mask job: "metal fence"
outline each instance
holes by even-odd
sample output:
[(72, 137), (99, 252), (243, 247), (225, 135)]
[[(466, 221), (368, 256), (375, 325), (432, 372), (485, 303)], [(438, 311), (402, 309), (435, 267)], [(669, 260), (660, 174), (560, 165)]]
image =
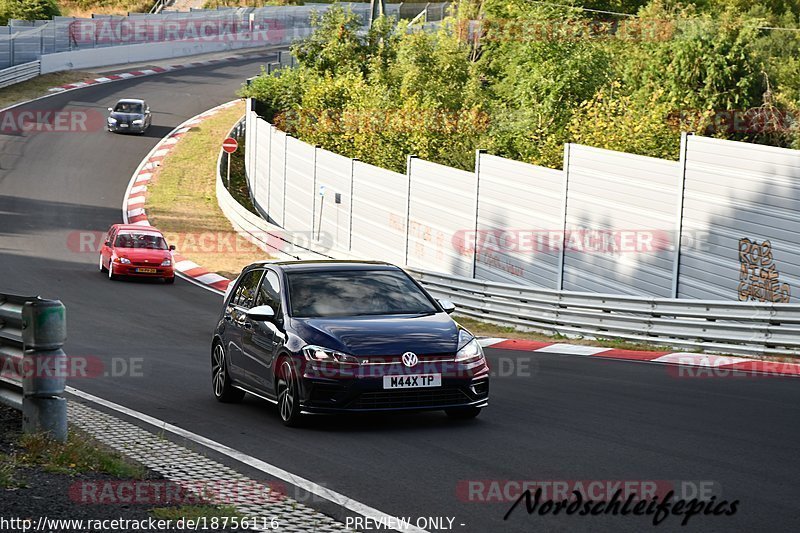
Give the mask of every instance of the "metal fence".
[[(402, 264), (436, 297), (449, 299), (458, 306), (457, 313), (507, 326), (528, 328), (571, 336), (617, 339), (661, 344), (682, 349), (695, 349), (745, 355), (800, 354), (800, 305), (786, 303), (665, 298), (561, 290), (478, 279), (411, 266), (405, 259), (409, 245), (414, 246), (406, 237), (407, 232), (418, 232), (417, 241), (427, 247), (426, 229), (411, 229), (399, 214), (408, 208), (409, 181), (406, 176), (353, 161), (352, 201), (358, 206), (347, 221), (352, 229), (350, 249), (317, 242), (302, 250), (302, 258), (359, 258), (380, 259)], [(297, 155), (284, 140), (278, 149), (284, 153), (287, 166), (270, 167), (269, 160), (274, 134), (273, 127), (249, 112), (245, 120), (246, 147), (245, 162), (252, 195), (257, 207), (270, 183), (252, 179), (260, 165), (285, 176)], [(283, 228), (253, 215), (232, 199), (218, 178), (218, 195), (222, 209), (241, 233), (270, 253), (279, 254), (286, 251), (275, 242), (290, 240), (298, 227), (285, 224)], [(320, 149), (312, 147), (304, 159), (308, 189), (317, 190), (321, 183), (318, 179)], [(423, 190), (434, 211), (447, 220), (451, 214), (441, 192)], [(312, 199), (297, 203), (303, 209), (312, 208), (312, 212), (301, 218), (300, 228), (317, 227), (321, 222), (312, 207), (321, 203)], [(447, 181), (445, 171), (433, 185), (446, 188), (456, 186)], [(507, 196), (497, 198), (498, 205), (508, 205), (508, 195), (521, 194), (507, 189)], [(293, 201), (284, 193), (276, 206), (292, 205)], [(539, 178), (549, 182), (558, 171), (540, 173)], [(515, 161), (505, 165), (506, 177), (513, 176)], [(265, 149), (253, 150), (251, 143), (267, 144)], [(262, 215), (271, 219), (270, 215), (261, 207)], [(242, 122), (236, 129), (241, 136)], [(355, 200), (361, 195), (369, 201)], [(281, 187), (293, 188), (282, 181)], [(288, 137), (292, 144), (301, 142)]]
[(40, 74), (40, 62), (38, 60), (0, 70), (0, 88), (2, 88), (24, 81), (34, 78)]
[[(222, 39), (230, 39), (240, 35), (242, 39), (251, 39), (254, 33), (266, 45), (284, 44), (290, 42), (299, 35), (307, 33), (311, 12), (329, 10), (330, 4), (305, 6), (270, 6), (259, 8), (235, 8), (178, 12), (165, 9), (157, 13), (131, 14), (127, 16), (95, 15), (91, 18), (56, 17), (48, 21), (28, 21), (10, 20), (8, 26), (0, 26), (0, 69), (39, 59), (42, 55), (80, 50), (170, 41)], [(367, 21), (369, 16), (369, 4), (347, 3), (347, 7)]]
[(67, 434), (67, 422), (66, 401), (62, 396), (66, 385), (67, 359), (62, 348), (66, 337), (65, 308), (60, 301), (0, 293), (0, 402), (23, 411), (23, 431), (30, 433), (47, 433), (56, 440), (65, 441)]
[(549, 169), (478, 152), (474, 171), (457, 170), (409, 156), (406, 173), (391, 172), (308, 144), (283, 133), (250, 111), (247, 134), (248, 174), (257, 207), (289, 231), (325, 231), (334, 238), (334, 247), (349, 253), (448, 274), (558, 290), (651, 297), (800, 303), (800, 151), (686, 135), (682, 139), (680, 161), (670, 161), (572, 144), (565, 145), (564, 169)]

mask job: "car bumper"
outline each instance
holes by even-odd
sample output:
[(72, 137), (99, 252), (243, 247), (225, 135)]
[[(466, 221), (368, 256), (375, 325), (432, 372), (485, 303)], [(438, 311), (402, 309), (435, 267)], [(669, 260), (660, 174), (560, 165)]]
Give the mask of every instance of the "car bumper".
[(112, 132), (127, 133), (142, 133), (146, 129), (145, 125), (138, 126), (131, 125), (128, 127), (121, 127), (118, 125), (108, 125), (108, 130)]
[[(360, 367), (362, 371), (340, 376), (327, 375), (317, 369), (308, 369), (304, 372), (301, 387), (302, 394), (301, 405), (304, 412), (313, 413), (373, 412), (378, 411), (421, 411), (468, 407), (483, 407), (488, 405), (489, 381), (489, 370), (484, 361), (477, 365), (460, 365), (453, 363), (420, 369), (416, 372), (402, 370), (393, 366)], [(415, 376), (419, 374), (440, 374), (441, 386), (415, 388), (385, 389), (383, 375)]]
[[(148, 277), (159, 278), (174, 278), (174, 267), (147, 267), (117, 263), (114, 263), (114, 274), (122, 276)], [(141, 269), (147, 269), (144, 271)]]

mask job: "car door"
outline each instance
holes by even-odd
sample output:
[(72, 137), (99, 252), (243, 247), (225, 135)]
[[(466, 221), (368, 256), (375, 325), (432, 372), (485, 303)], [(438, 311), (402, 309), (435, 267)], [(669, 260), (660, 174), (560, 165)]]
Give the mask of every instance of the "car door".
[(243, 336), (247, 319), (246, 313), (255, 303), (257, 289), (263, 273), (263, 269), (252, 269), (242, 275), (238, 284), (224, 311), (223, 319), (226, 323), (224, 338), (231, 376), (242, 382), (251, 382), (247, 372), (247, 362), (242, 348)]
[(101, 249), (102, 261), (104, 266), (108, 267), (110, 263), (111, 255), (112, 257), (113, 248), (112, 248), (116, 234), (116, 228), (112, 227), (104, 237)]
[(281, 291), (280, 278), (274, 270), (267, 269), (258, 290), (256, 299), (255, 306), (265, 305), (271, 307), (275, 315), (274, 321), (256, 321), (246, 318), (242, 344), (248, 366), (247, 370), (254, 385), (261, 391), (274, 397), (274, 382), (272, 374), (272, 365), (280, 347), (284, 344), (286, 337), (281, 328), (282, 320)]

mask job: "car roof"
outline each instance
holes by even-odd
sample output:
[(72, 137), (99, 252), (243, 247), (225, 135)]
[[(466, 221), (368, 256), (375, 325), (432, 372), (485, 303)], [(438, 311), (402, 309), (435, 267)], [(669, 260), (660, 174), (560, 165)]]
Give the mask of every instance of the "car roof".
[(115, 224), (111, 226), (119, 230), (125, 230), (144, 231), (162, 233), (160, 230), (152, 226), (139, 225), (135, 224)]
[(141, 99), (136, 99), (124, 98), (126, 99), (122, 99), (118, 100), (117, 104), (122, 103), (143, 104), (145, 103), (145, 101)]
[(286, 261), (259, 261), (248, 266), (247, 268), (267, 266), (276, 267), (287, 272), (313, 271), (380, 270), (400, 270), (400, 268), (392, 264), (380, 261), (348, 260), (290, 260)]

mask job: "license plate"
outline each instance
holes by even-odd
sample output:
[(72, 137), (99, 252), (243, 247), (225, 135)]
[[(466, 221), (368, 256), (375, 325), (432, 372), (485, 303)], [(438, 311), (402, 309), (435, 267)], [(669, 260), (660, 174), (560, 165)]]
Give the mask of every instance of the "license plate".
[(127, 124), (120, 124), (121, 129), (122, 128), (126, 128), (130, 126)]
[(383, 376), (383, 389), (425, 388), (441, 386), (441, 374), (417, 374), (411, 375)]
[(139, 273), (145, 273), (152, 274), (157, 273), (157, 269), (151, 268), (136, 268), (136, 272)]

